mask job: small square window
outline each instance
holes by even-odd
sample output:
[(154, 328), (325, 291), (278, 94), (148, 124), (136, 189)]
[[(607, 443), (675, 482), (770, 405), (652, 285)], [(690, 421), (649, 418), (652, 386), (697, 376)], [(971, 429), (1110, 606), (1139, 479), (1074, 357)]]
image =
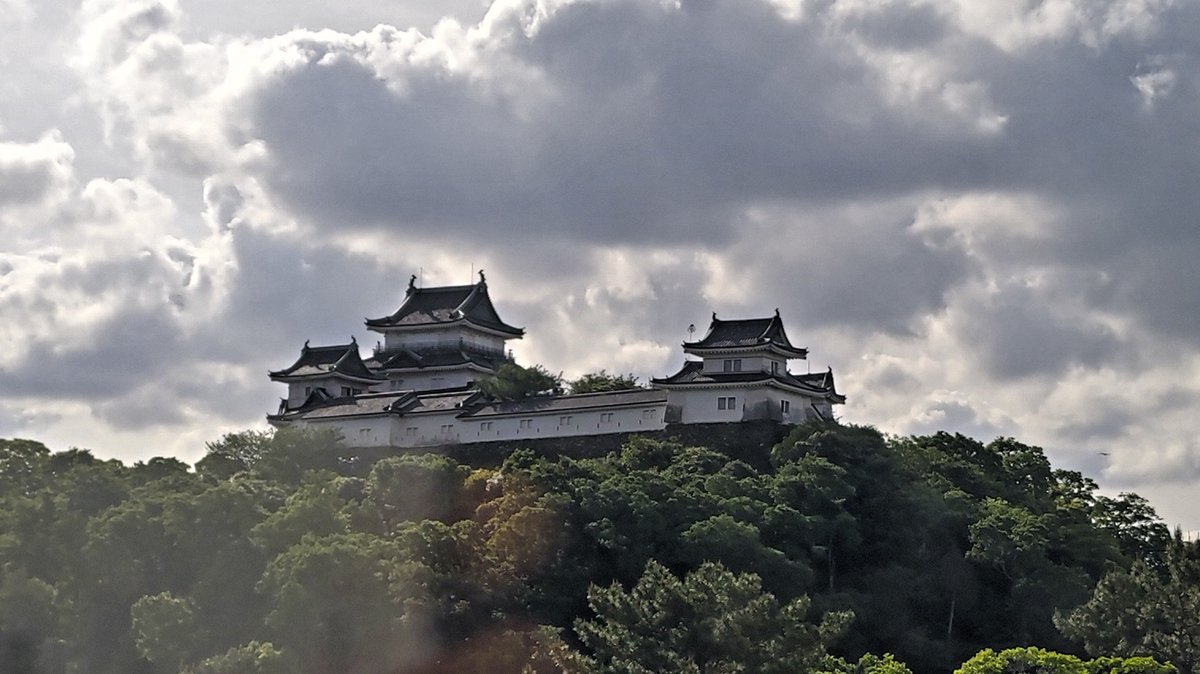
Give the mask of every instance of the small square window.
[(561, 416), (559, 424), (561, 426), (568, 426), (573, 424), (573, 416)]
[(528, 429), (532, 427), (532, 419), (521, 419), (518, 426), (522, 429)]
[(408, 436), (416, 436), (418, 429), (417, 427), (407, 427), (405, 430), (405, 434)]
[(600, 416), (601, 423), (611, 423), (613, 419), (613, 413), (602, 413)]
[(780, 403), (781, 412), (784, 414), (790, 413), (790, 401), (786, 400), (781, 400)]
[(480, 431), (491, 431), (493, 422), (481, 422), (480, 427)]

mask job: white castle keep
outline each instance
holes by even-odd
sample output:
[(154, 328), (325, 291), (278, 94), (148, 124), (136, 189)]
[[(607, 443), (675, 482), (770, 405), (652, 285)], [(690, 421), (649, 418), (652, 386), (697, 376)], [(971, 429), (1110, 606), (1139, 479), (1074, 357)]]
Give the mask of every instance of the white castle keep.
[(506, 340), (523, 338), (524, 330), (503, 322), (489, 297), (483, 271), (474, 285), (417, 288), (412, 278), (402, 305), (389, 316), (366, 320), (366, 328), (383, 335), (382, 345), (367, 360), (361, 357), (357, 343), (315, 347), (305, 343), (297, 360), (290, 367), (268, 373), (272, 380), (288, 384), (288, 395), (267, 419), (273, 425), (338, 430), (348, 446), (405, 448), (542, 438), (554, 438), (665, 430), (669, 424), (736, 423), (761, 419), (792, 425), (813, 418), (832, 419), (832, 406), (846, 400), (835, 389), (832, 370), (815, 374), (791, 374), (788, 361), (807, 358), (807, 350), (791, 345), (778, 312), (768, 318), (720, 321), (715, 314), (703, 339), (682, 343), (685, 359), (681, 370), (668, 377), (651, 379), (649, 388), (587, 394), (542, 396), (510, 401), (489, 399), (475, 384), (510, 360), (505, 347)]

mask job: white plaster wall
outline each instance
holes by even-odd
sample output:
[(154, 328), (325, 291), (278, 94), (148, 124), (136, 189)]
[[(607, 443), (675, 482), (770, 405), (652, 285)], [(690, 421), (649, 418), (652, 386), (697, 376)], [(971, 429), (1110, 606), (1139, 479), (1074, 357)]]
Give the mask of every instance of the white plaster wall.
[(391, 425), (391, 418), (385, 417), (372, 417), (350, 418), (337, 418), (300, 420), (291, 422), (293, 428), (317, 430), (331, 429), (339, 432), (345, 445), (349, 447), (388, 446), (392, 432)]
[(348, 382), (337, 377), (324, 377), (317, 379), (313, 379), (288, 383), (288, 398), (289, 406), (296, 407), (303, 403), (308, 396), (305, 392), (306, 386), (311, 390), (324, 387), (330, 395), (337, 397), (341, 395), (341, 387), (346, 386), (352, 388), (358, 388), (365, 392), (370, 388), (364, 383)]
[(779, 372), (786, 372), (786, 359), (770, 356), (745, 356), (727, 357), (723, 356), (705, 358), (703, 362), (703, 372), (708, 373), (720, 373), (725, 372), (724, 361), (729, 360), (741, 360), (741, 369), (735, 371), (746, 372), (771, 372), (771, 362), (778, 363)]
[[(665, 428), (666, 402), (630, 408), (620, 408), (601, 411), (562, 412), (473, 419), (463, 427), (460, 437), (462, 442), (476, 442), (527, 438), (587, 436), (640, 431), (660, 430)], [(529, 423), (523, 426), (522, 420)]]
[(479, 381), (485, 374), (471, 370), (464, 369), (462, 370), (405, 372), (397, 376), (393, 375), (389, 379), (391, 390), (415, 390), (420, 391), (447, 388), (462, 387), (473, 381)]
[(406, 348), (416, 351), (424, 349), (457, 348), (461, 345), (478, 349), (502, 353), (504, 349), (504, 340), (499, 337), (482, 333), (462, 326), (436, 329), (392, 332), (385, 333), (384, 346), (387, 351)]
[[(681, 423), (711, 423), (738, 422), (742, 420), (747, 391), (743, 389), (701, 389), (697, 390), (673, 390), (668, 393), (669, 397), (668, 402), (673, 405), (679, 405), (682, 410)], [(719, 410), (717, 398), (730, 396), (736, 397), (735, 410)]]
[[(398, 447), (412, 447), (429, 446), (462, 442), (460, 435), (463, 426), (456, 416), (462, 411), (458, 409), (452, 409), (442, 412), (432, 412), (403, 415), (395, 418), (391, 445)], [(450, 426), (448, 431), (443, 426)]]
[(353, 447), (384, 446), (390, 444), (391, 434), (391, 419), (387, 417), (366, 417), (362, 418), (350, 418), (341, 420), (341, 431), (344, 443), (348, 446)]

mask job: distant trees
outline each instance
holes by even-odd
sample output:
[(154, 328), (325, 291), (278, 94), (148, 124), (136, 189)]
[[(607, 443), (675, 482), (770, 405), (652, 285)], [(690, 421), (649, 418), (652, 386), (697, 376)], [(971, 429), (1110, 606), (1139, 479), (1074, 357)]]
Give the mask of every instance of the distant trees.
[(538, 396), (562, 394), (562, 375), (554, 375), (540, 365), (525, 367), (510, 362), (502, 364), (494, 374), (483, 378), (477, 385), (488, 396), (501, 400), (518, 400)]
[(812, 671), (826, 658), (828, 645), (853, 618), (846, 612), (828, 613), (816, 623), (806, 621), (811, 601), (801, 596), (783, 605), (772, 595), (763, 591), (758, 577), (752, 573), (734, 574), (717, 563), (704, 563), (680, 580), (652, 559), (639, 580), (627, 593), (619, 584), (590, 588), (587, 599), (597, 619), (576, 621), (575, 630), (592, 653), (591, 661), (597, 674), (622, 674), (629, 672), (752, 672), (763, 674), (785, 674)]
[(602, 369), (598, 372), (587, 373), (568, 383), (568, 391), (572, 394), (598, 393), (641, 388), (638, 378), (631, 373), (622, 375), (616, 374), (608, 374), (606, 370)]
[(1147, 560), (1137, 560), (1130, 569), (1110, 572), (1097, 584), (1089, 600), (1072, 612), (1057, 615), (1056, 622), (1066, 635), (1083, 643), (1089, 653), (1123, 656), (1148, 655), (1171, 662), (1184, 674), (1193, 674), (1200, 665), (1200, 543), (1184, 541), (1178, 532), (1163, 551), (1160, 569)]
[(1085, 661), (1073, 655), (1060, 653), (1034, 647), (1005, 649), (999, 653), (987, 648), (963, 664), (954, 674), (1173, 674), (1176, 670), (1170, 665), (1163, 664), (1147, 657), (1120, 658), (1104, 657), (1089, 661)]
[[(632, 671), (727, 672), (810, 671), (831, 674), (877, 674), (1018, 672), (1164, 674), (1163, 665), (1132, 656), (1151, 655), (1193, 674), (1200, 635), (1200, 555), (1195, 544), (1168, 537), (1149, 504), (1133, 495), (1103, 497), (1085, 476), (1052, 468), (1041, 449), (1003, 438), (986, 444), (950, 433), (891, 439), (870, 428), (815, 423), (799, 427), (769, 451), (736, 443), (699, 448), (647, 437), (633, 438), (618, 452), (586, 460), (515, 450), (499, 464), (468, 465), (444, 455), (379, 456), (346, 448), (333, 435), (292, 431), (234, 433), (215, 441), (192, 472), (174, 460), (158, 458), (127, 466), (78, 450), (55, 453), (33, 441), (0, 441), (0, 671), (45, 674), (343, 674), (591, 674)], [(1018, 642), (1053, 649), (995, 650)], [(544, 390), (547, 379), (531, 378), (527, 393)], [(1081, 646), (1098, 659), (1081, 661)]]

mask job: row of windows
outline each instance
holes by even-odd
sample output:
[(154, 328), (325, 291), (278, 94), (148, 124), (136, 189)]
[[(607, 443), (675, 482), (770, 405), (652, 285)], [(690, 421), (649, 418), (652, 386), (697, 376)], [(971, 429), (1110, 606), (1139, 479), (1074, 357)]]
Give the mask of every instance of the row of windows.
[[(722, 370), (725, 372), (738, 372), (742, 371), (742, 359), (725, 359), (722, 363)], [(772, 374), (779, 374), (780, 370), (780, 363), (777, 361), (771, 361), (770, 366), (771, 364), (770, 370)]]
[[(342, 386), (340, 390), (342, 398), (363, 393), (363, 389), (354, 387)], [(304, 386), (304, 393), (305, 397), (309, 396), (314, 390), (314, 387), (310, 386)], [(328, 395), (328, 390), (324, 387), (316, 387), (316, 389)]]
[[(532, 429), (534, 418), (519, 419), (518, 427), (525, 430)], [(559, 426), (569, 426), (574, 424), (574, 415), (566, 415), (559, 418)], [(614, 423), (614, 413), (601, 413), (599, 417), (601, 423)], [(494, 422), (490, 421), (480, 422), (480, 432), (491, 432), (494, 427)], [(416, 436), (420, 427), (411, 426), (405, 428), (405, 434), (409, 436)], [(655, 416), (655, 409), (644, 409), (642, 417), (649, 420)], [(441, 426), (442, 435), (453, 432), (454, 424), (446, 424)]]
[[(737, 409), (736, 404), (736, 397), (732, 396), (725, 397), (717, 397), (717, 410), (733, 410)], [(783, 414), (787, 414), (790, 413), (791, 402), (787, 400), (780, 400), (780, 409)]]

